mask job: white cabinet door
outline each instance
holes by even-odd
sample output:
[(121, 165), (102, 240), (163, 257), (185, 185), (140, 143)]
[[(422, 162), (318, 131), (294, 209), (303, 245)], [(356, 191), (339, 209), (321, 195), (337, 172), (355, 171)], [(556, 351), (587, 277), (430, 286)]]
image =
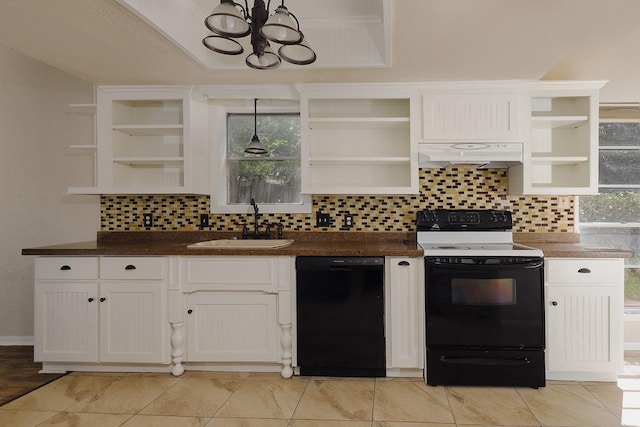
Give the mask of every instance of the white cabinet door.
[(612, 381), (623, 368), (623, 315), (624, 263), (622, 259), (547, 258), (545, 262), (545, 282), (547, 357), (547, 379), (583, 380), (599, 380)]
[(166, 319), (165, 284), (156, 282), (132, 282), (102, 282), (100, 290), (100, 360), (107, 362), (130, 362), (167, 363), (169, 354), (167, 321)]
[(421, 296), (418, 269), (422, 258), (386, 257), (388, 273), (385, 287), (389, 296), (388, 313), (386, 317), (388, 331), (387, 335), (388, 349), (390, 348), (390, 368), (423, 368), (423, 355), (422, 322), (424, 322), (422, 297)]
[(56, 282), (36, 281), (35, 286), (34, 327), (35, 346), (34, 344), (35, 361), (86, 362), (97, 362), (98, 356), (98, 287), (97, 282)]
[(608, 286), (547, 286), (546, 291), (547, 347), (549, 379), (563, 379), (557, 373), (565, 373), (572, 372), (578, 375), (589, 373), (598, 375), (583, 377), (572, 377), (576, 379), (592, 379), (615, 380), (621, 367), (622, 353), (621, 324), (622, 298), (620, 287)]
[(473, 141), (490, 142), (519, 141), (519, 94), (515, 93), (428, 93), (423, 94), (423, 140), (428, 141)]
[(191, 294), (187, 296), (187, 361), (194, 362), (278, 362), (278, 345), (277, 295), (266, 295), (212, 292)]

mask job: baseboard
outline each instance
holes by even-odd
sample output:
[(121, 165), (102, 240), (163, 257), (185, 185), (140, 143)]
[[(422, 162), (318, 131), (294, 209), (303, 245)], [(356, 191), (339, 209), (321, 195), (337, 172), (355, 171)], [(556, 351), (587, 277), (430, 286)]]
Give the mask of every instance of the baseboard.
[(624, 350), (629, 350), (633, 351), (636, 350), (640, 350), (640, 342), (625, 342), (624, 345)]
[(34, 346), (34, 336), (0, 336), (0, 346)]

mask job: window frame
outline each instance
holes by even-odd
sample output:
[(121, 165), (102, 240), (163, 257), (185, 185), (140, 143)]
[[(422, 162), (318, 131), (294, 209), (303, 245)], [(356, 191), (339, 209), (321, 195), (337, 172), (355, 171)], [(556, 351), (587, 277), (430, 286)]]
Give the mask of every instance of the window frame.
[[(214, 105), (210, 106), (210, 136), (211, 140), (210, 161), (211, 186), (210, 203), (210, 212), (218, 214), (234, 213), (239, 214), (253, 214), (253, 209), (250, 204), (228, 204), (228, 166), (227, 115), (232, 114), (254, 114), (253, 99), (250, 104), (246, 101), (244, 106)], [(261, 213), (312, 213), (312, 199), (310, 194), (301, 194), (302, 204), (259, 204)], [(300, 114), (299, 101), (287, 105), (279, 105), (275, 102), (270, 105), (258, 105), (258, 114)]]

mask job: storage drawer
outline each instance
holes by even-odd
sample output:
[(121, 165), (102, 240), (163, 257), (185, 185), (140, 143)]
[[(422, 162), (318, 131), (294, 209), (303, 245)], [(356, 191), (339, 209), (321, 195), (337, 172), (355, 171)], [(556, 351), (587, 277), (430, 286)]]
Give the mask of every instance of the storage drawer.
[(248, 256), (236, 257), (227, 257), (223, 256), (214, 258), (200, 257), (184, 258), (183, 274), (184, 274), (183, 282), (187, 291), (208, 290), (277, 290), (277, 259), (272, 257), (252, 257)]
[(579, 259), (545, 259), (545, 281), (551, 284), (574, 284), (578, 285), (591, 284), (619, 284), (624, 282), (624, 265), (622, 259), (595, 259), (591, 258)]
[(166, 259), (163, 257), (103, 257), (100, 261), (100, 275), (101, 279), (129, 280), (129, 279), (144, 280), (162, 280), (165, 276), (166, 266)]
[(39, 257), (35, 259), (35, 279), (55, 280), (98, 279), (98, 257), (77, 257)]

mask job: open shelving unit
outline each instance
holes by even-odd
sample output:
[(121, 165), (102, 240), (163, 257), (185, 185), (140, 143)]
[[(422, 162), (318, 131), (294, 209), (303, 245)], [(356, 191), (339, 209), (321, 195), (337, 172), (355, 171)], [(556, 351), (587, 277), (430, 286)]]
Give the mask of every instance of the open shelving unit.
[(71, 145), (71, 149), (89, 153), (93, 156), (95, 175), (92, 185), (83, 187), (69, 187), (68, 192), (72, 194), (208, 194), (208, 142), (207, 103), (193, 100), (190, 95), (190, 86), (100, 86), (97, 90), (97, 104), (75, 104), (69, 107), (79, 111), (88, 110), (94, 113), (95, 144)]
[(601, 86), (601, 82), (593, 82), (594, 89), (586, 87), (580, 89), (572, 88), (568, 89), (559, 87), (555, 90), (534, 90), (526, 94), (527, 109), (523, 120), (526, 124), (523, 135), (525, 139), (525, 149), (524, 164), (509, 169), (510, 190), (512, 194), (553, 194), (576, 195), (597, 193), (598, 173), (598, 91)]
[(303, 92), (303, 150), (303, 193), (320, 194), (406, 194), (417, 193), (417, 162), (413, 142), (411, 108), (411, 97), (333, 97), (305, 97)]

